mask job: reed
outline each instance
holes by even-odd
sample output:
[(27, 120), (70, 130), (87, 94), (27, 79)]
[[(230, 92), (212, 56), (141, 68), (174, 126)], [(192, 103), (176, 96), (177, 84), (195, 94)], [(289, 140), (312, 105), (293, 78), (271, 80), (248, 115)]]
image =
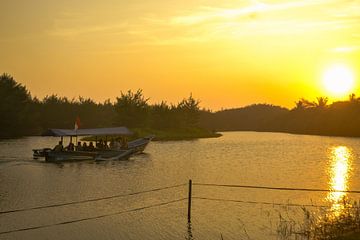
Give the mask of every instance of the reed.
[(285, 240), (293, 239), (298, 240), (347, 240), (360, 239), (360, 206), (358, 201), (352, 201), (345, 199), (340, 203), (341, 211), (335, 211), (332, 209), (322, 208), (318, 211), (311, 211), (303, 206), (302, 210), (305, 218), (302, 223), (284, 216), (284, 214), (279, 214), (279, 223), (277, 227), (277, 231), (278, 239)]

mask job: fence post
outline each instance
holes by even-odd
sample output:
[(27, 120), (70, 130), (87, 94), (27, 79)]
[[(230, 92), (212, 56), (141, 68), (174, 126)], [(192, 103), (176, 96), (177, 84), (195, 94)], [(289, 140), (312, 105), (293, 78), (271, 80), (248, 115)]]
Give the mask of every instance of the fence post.
[(189, 182), (188, 197), (188, 223), (192, 222), (191, 221), (191, 210), (192, 194), (192, 181), (190, 178)]

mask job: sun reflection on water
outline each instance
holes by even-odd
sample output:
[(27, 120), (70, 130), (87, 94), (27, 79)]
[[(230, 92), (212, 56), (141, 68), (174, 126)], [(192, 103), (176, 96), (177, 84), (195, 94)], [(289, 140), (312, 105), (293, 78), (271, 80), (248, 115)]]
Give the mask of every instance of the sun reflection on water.
[(348, 194), (344, 192), (336, 192), (339, 191), (344, 191), (348, 190), (348, 182), (350, 177), (352, 162), (352, 153), (349, 147), (343, 146), (337, 146), (331, 148), (330, 157), (331, 162), (330, 163), (329, 173), (330, 177), (329, 186), (329, 190), (331, 190), (328, 195), (327, 199), (331, 204), (331, 210), (335, 216), (339, 216), (344, 208), (344, 202)]

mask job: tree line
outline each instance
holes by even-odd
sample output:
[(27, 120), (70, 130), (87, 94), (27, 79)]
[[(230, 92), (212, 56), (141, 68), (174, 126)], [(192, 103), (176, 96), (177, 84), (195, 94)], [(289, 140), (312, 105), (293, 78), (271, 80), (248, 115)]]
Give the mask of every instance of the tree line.
[(28, 135), (37, 135), (49, 128), (65, 128), (69, 129), (74, 128), (75, 118), (80, 118), (82, 128), (110, 127), (115, 126), (126, 126), (130, 128), (149, 128), (166, 130), (167, 129), (186, 129), (199, 128), (199, 117), (200, 115), (199, 100), (194, 99), (192, 95), (184, 99), (177, 104), (168, 104), (164, 101), (154, 104), (149, 104), (149, 99), (144, 97), (142, 90), (121, 92), (114, 103), (108, 100), (101, 103), (97, 103), (89, 98), (80, 97), (77, 99), (70, 99), (53, 95), (47, 96), (41, 100), (32, 96), (25, 86), (18, 83), (11, 75), (3, 73), (0, 77), (0, 137), (8, 137)]
[(241, 108), (224, 110), (212, 114), (208, 114), (202, 121), (203, 126), (220, 131), (258, 131), (281, 132), (316, 135), (345, 136), (360, 137), (360, 98), (356, 97), (355, 94), (351, 94), (347, 100), (334, 102), (330, 104), (327, 97), (319, 97), (312, 101), (302, 98), (295, 102), (295, 106), (291, 109), (281, 107), (268, 104), (255, 104)]
[(214, 112), (208, 110), (200, 109), (200, 102), (191, 95), (176, 104), (169, 104), (164, 101), (150, 105), (148, 98), (144, 97), (142, 90), (121, 92), (114, 102), (107, 100), (101, 103), (97, 103), (89, 98), (70, 99), (51, 94), (40, 100), (32, 96), (26, 87), (16, 82), (14, 78), (7, 74), (1, 74), (0, 79), (0, 137), (10, 137), (28, 135), (37, 135), (49, 128), (74, 128), (75, 118), (81, 118), (81, 128), (89, 128), (119, 126), (126, 126), (130, 128), (169, 130), (195, 131), (197, 129), (205, 129), (213, 131), (262, 131), (341, 136), (353, 136), (360, 137), (360, 99), (352, 93), (347, 101), (339, 101), (329, 104), (327, 97), (318, 97), (314, 102), (303, 98), (295, 102), (295, 106), (291, 109), (269, 104), (255, 104), (241, 108), (230, 109)]

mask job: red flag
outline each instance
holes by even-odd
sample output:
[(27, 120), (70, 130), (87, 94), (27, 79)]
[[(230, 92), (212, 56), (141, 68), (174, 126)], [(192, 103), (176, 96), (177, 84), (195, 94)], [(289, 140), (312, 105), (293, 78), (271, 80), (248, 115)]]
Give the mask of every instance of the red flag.
[(80, 120), (80, 119), (78, 116), (75, 121), (75, 125), (74, 129), (77, 130), (79, 129), (81, 125)]

